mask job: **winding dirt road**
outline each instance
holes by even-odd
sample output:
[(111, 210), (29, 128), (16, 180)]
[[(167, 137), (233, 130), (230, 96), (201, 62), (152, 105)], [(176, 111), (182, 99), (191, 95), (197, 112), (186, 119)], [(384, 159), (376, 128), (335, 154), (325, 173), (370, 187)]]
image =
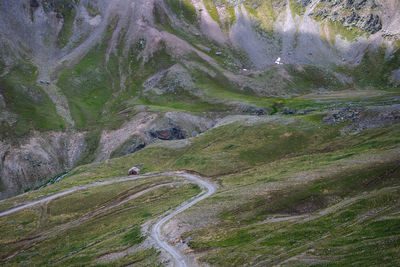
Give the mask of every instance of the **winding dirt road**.
[(175, 260), (176, 266), (183, 267), (187, 266), (186, 262), (183, 256), (175, 248), (168, 244), (167, 240), (162, 240), (162, 227), (167, 221), (191, 207), (200, 201), (210, 196), (215, 193), (216, 189), (215, 185), (205, 180), (198, 176), (181, 172), (176, 172), (175, 175), (182, 177), (190, 181), (199, 185), (203, 189), (201, 193), (195, 198), (191, 202), (185, 203), (180, 206), (174, 211), (168, 215), (162, 218), (152, 226), (151, 235), (158, 245), (168, 252)]
[(216, 192), (216, 185), (211, 183), (199, 176), (186, 173), (182, 171), (175, 172), (163, 172), (137, 176), (132, 176), (117, 178), (76, 187), (65, 191), (60, 192), (50, 196), (4, 211), (0, 213), (0, 217), (6, 216), (17, 212), (58, 198), (75, 192), (99, 186), (110, 185), (110, 184), (160, 176), (177, 176), (196, 184), (200, 186), (202, 190), (202, 192), (188, 202), (186, 202), (177, 207), (174, 211), (160, 218), (151, 228), (151, 236), (158, 245), (161, 248), (171, 255), (174, 261), (176, 266), (183, 267), (187, 266), (185, 259), (176, 248), (168, 244), (168, 241), (162, 236), (162, 228), (164, 224), (175, 216), (183, 212), (202, 200), (210, 196)]

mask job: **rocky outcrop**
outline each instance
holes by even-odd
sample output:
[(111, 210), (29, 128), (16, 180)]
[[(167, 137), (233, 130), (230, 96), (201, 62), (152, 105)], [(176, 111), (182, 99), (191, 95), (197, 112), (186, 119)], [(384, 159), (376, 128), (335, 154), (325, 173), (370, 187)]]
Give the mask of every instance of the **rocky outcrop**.
[(144, 92), (150, 91), (160, 95), (166, 93), (175, 93), (179, 90), (193, 91), (195, 87), (194, 83), (187, 69), (183, 65), (179, 64), (175, 64), (175, 65), (152, 76), (143, 83), (143, 87), (145, 88)]
[(247, 114), (252, 115), (259, 115), (257, 116), (265, 115), (269, 114), (268, 110), (265, 108), (254, 105), (249, 104), (242, 102), (233, 102), (232, 105), (236, 106), (235, 111), (239, 113)]
[(85, 134), (76, 132), (72, 133), (53, 132), (43, 133), (36, 132), (18, 145), (7, 141), (0, 141), (0, 174), (2, 186), (0, 193), (0, 199), (10, 197), (23, 192), (27, 190), (41, 185), (53, 176), (61, 173), (74, 167), (79, 160), (86, 147), (85, 140)]
[(379, 106), (372, 106), (362, 107), (351, 105), (334, 111), (330, 114), (324, 117), (321, 124), (328, 125), (335, 125), (341, 123), (348, 123), (347, 127), (342, 131), (348, 133), (355, 134), (367, 129), (382, 127), (392, 126), (400, 124), (400, 104), (393, 104), (395, 105)]
[(162, 140), (176, 140), (185, 139), (186, 137), (186, 133), (178, 126), (179, 127), (174, 127), (170, 128), (157, 130), (153, 131), (150, 131), (149, 134), (152, 138), (154, 138)]
[(134, 153), (146, 147), (146, 142), (139, 136), (135, 136), (137, 135), (131, 137), (123, 143), (115, 150), (111, 153), (110, 158), (115, 158)]
[(320, 0), (321, 4), (317, 8), (312, 14), (312, 16), (318, 19), (327, 19), (333, 22), (339, 22), (346, 27), (356, 27), (369, 33), (374, 34), (382, 30), (382, 21), (378, 13), (380, 13), (379, 6), (374, 0)]
[(322, 124), (327, 125), (333, 125), (349, 121), (353, 121), (353, 122), (359, 119), (362, 109), (361, 107), (353, 106), (347, 106), (328, 115), (323, 118), (322, 123)]
[[(110, 158), (112, 154), (120, 156), (124, 155), (124, 150), (128, 155), (130, 151), (135, 152), (136, 145), (128, 140), (134, 141), (135, 139), (134, 143), (139, 142), (147, 142), (143, 133), (148, 131), (158, 117), (158, 115), (147, 112), (141, 112), (125, 123), (117, 130), (104, 130), (101, 135), (98, 148), (96, 152), (96, 156), (95, 161), (102, 161)], [(140, 141), (135, 141), (140, 139), (141, 137)]]
[(378, 15), (370, 14), (365, 17), (361, 19), (361, 23), (359, 27), (367, 32), (371, 33), (372, 34), (376, 33), (382, 29), (382, 23), (380, 18)]
[(142, 149), (146, 146), (158, 140), (180, 140), (197, 135), (209, 129), (214, 125), (214, 121), (210, 118), (198, 116), (182, 112), (168, 112), (162, 115), (148, 112), (141, 112), (123, 125), (120, 129), (112, 131), (104, 131), (101, 136), (99, 148), (96, 153), (96, 161), (100, 161), (108, 159), (111, 157), (118, 157), (136, 152)]
[(360, 114), (356, 120), (355, 120), (344, 129), (344, 131), (352, 134), (356, 134), (364, 130), (375, 128), (387, 127), (388, 126), (398, 127), (400, 124), (400, 106), (398, 103), (393, 105), (381, 106), (370, 106), (365, 108)]

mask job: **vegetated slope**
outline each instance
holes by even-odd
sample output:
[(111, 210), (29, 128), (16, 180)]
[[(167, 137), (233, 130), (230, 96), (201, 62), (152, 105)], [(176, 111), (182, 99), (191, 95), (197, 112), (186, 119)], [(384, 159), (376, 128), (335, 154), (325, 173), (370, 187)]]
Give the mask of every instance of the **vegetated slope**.
[[(0, 210), (4, 211), (72, 188), (125, 176), (128, 169), (143, 163), (142, 172), (181, 170), (200, 173), (219, 185), (217, 193), (171, 219), (161, 228), (166, 241), (180, 251), (188, 265), (234, 266), (241, 265), (342, 265), (399, 264), (399, 166), (400, 82), (398, 1), (359, 0), (353, 1), (303, 1), (113, 0), (0, 1), (0, 135), (0, 198)], [(164, 176), (155, 174), (144, 179), (99, 186), (69, 194), (0, 218), (0, 261), (2, 265), (169, 265), (171, 257), (149, 238), (149, 229), (164, 215), (201, 192), (200, 188), (174, 175)], [(61, 181), (39, 189), (49, 178), (69, 170)], [(37, 189), (15, 197), (10, 197), (33, 188)], [(283, 65), (273, 64), (279, 56)]]
[[(56, 1), (38, 0), (17, 2), (3, 1), (0, 5), (0, 34), (1, 38), (0, 77), (1, 138), (0, 147), (1, 198), (5, 198), (42, 185), (47, 179), (81, 164), (102, 160), (135, 152), (159, 139), (179, 139), (191, 137), (210, 129), (219, 118), (231, 114), (263, 114), (284, 112), (285, 105), (289, 104), (296, 108), (320, 108), (320, 104), (294, 98), (308, 93), (347, 90), (380, 89), (392, 90), (399, 84), (398, 1), (355, 1), (350, 4), (344, 1), (202, 1), (152, 0), (84, 1), (64, 0)], [(279, 56), (283, 65), (273, 64)]]
[[(124, 176), (119, 171), (144, 162), (144, 172), (187, 169), (205, 174), (210, 181), (219, 184), (217, 193), (164, 224), (163, 232), (169, 242), (182, 252), (188, 265), (204, 264), (229, 266), (233, 265), (298, 264), (398, 264), (399, 193), (399, 124), (397, 104), (388, 105), (392, 95), (335, 100), (332, 94), (330, 104), (324, 103), (320, 112), (315, 114), (283, 114), (271, 116), (235, 115), (219, 120), (215, 127), (202, 135), (185, 140), (160, 141), (132, 154), (102, 162), (78, 167), (59, 183), (0, 202), (1, 211), (74, 187)], [(146, 230), (155, 222), (156, 217), (199, 192), (199, 188), (183, 184), (179, 177), (151, 177), (136, 181), (97, 187), (72, 194), (1, 218), (1, 261), (6, 265), (25, 263), (69, 265), (110, 264), (118, 266), (134, 263), (147, 265), (168, 264), (168, 256), (147, 238), (149, 234)], [(287, 103), (293, 111), (296, 103)], [(334, 109), (326, 110), (328, 104)]]

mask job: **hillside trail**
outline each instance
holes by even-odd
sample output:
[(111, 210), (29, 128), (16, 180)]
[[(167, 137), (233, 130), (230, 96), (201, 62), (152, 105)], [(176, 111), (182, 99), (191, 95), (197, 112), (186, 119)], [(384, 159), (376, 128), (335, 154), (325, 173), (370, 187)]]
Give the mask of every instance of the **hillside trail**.
[(162, 218), (157, 222), (153, 226), (151, 230), (151, 235), (158, 245), (161, 247), (171, 255), (175, 261), (177, 267), (184, 267), (188, 266), (185, 259), (176, 248), (168, 244), (168, 240), (162, 239), (162, 228), (165, 223), (174, 217), (193, 206), (197, 203), (206, 198), (207, 198), (216, 192), (216, 185), (213, 184), (205, 180), (198, 176), (193, 175), (182, 172), (177, 172), (175, 175), (182, 177), (190, 181), (199, 185), (203, 190), (198, 196), (188, 203), (184, 203), (180, 206), (174, 211), (168, 215)]
[(117, 183), (159, 176), (176, 176), (181, 177), (190, 182), (197, 184), (202, 189), (201, 193), (189, 201), (182, 204), (169, 214), (164, 215), (152, 226), (150, 234), (158, 246), (169, 254), (170, 254), (177, 267), (184, 267), (188, 266), (184, 256), (175, 248), (171, 246), (163, 235), (162, 229), (166, 222), (203, 200), (207, 198), (216, 192), (217, 186), (200, 176), (186, 173), (182, 171), (163, 172), (137, 176), (131, 176), (111, 179), (106, 181), (92, 183), (90, 184), (79, 186), (48, 196), (39, 200), (33, 201), (17, 207), (1, 212), (0, 213), (0, 217), (6, 216), (31, 207), (41, 204), (43, 204), (61, 197), (75, 192), (95, 187)]
[(348, 207), (360, 200), (367, 199), (374, 197), (383, 193), (396, 191), (400, 189), (400, 186), (395, 186), (391, 187), (385, 187), (381, 189), (363, 193), (350, 198), (345, 199), (335, 204), (321, 210), (317, 212), (308, 214), (300, 215), (287, 216), (283, 215), (276, 215), (263, 221), (252, 224), (251, 226), (263, 225), (268, 223), (291, 222), (298, 223), (302, 223), (318, 219), (326, 215), (334, 213), (346, 207)]

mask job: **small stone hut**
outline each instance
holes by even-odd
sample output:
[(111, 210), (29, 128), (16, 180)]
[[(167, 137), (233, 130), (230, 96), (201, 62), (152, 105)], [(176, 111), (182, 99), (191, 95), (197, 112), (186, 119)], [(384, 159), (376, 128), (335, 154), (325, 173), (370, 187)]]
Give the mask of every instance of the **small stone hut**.
[(132, 167), (130, 170), (129, 168), (128, 175), (139, 175), (140, 173), (140, 168), (139, 168), (135, 166), (136, 167)]

